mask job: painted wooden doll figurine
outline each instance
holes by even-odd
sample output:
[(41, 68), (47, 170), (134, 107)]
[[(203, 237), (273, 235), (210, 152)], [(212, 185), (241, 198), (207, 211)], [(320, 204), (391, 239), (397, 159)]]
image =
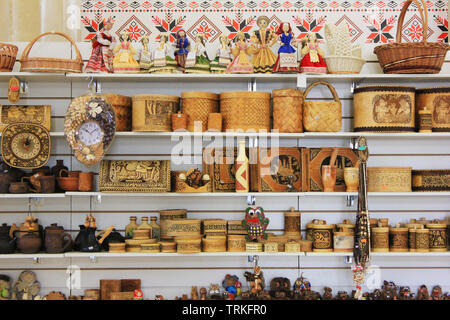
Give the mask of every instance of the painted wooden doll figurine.
[(253, 73), (254, 71), (253, 65), (250, 61), (250, 48), (246, 40), (245, 33), (239, 32), (234, 39), (235, 46), (232, 50), (232, 54), (234, 57), (233, 61), (228, 65), (227, 69), (227, 73)]
[(149, 40), (147, 36), (143, 36), (140, 41), (142, 44), (142, 48), (140, 52), (140, 56), (139, 61), (141, 72), (148, 72), (149, 70), (152, 66), (151, 52), (150, 52), (148, 44), (149, 44)]
[(114, 52), (115, 56), (113, 62), (113, 67), (114, 73), (137, 73), (141, 70), (139, 64), (133, 56), (136, 53), (136, 49), (131, 45), (131, 41), (128, 32), (122, 32), (120, 39), (120, 43), (115, 47)]
[(178, 66), (181, 71), (184, 71), (186, 63), (187, 56), (189, 52), (188, 49), (190, 44), (188, 39), (184, 30), (179, 30), (176, 35), (176, 41), (173, 45), (177, 48), (176, 49), (174, 53), (176, 62)]
[(210, 62), (206, 50), (206, 43), (205, 38), (203, 34), (197, 34), (195, 39), (195, 43), (188, 54), (186, 62), (185, 71), (187, 73), (210, 73)]
[(113, 53), (111, 49), (111, 46), (115, 40), (110, 31), (113, 27), (114, 23), (111, 17), (105, 21), (103, 31), (97, 33), (95, 37), (92, 40), (92, 51), (91, 56), (86, 66), (85, 71), (87, 73), (113, 73)]
[(245, 228), (247, 232), (246, 238), (248, 241), (259, 240), (267, 239), (268, 235), (266, 234), (266, 230), (269, 223), (269, 219), (265, 217), (264, 213), (264, 209), (260, 207), (254, 208), (250, 207), (246, 209), (245, 219), (242, 222), (242, 224)]
[(277, 57), (272, 51), (271, 48), (275, 43), (277, 39), (276, 35), (271, 31), (268, 27), (270, 20), (267, 16), (261, 16), (257, 18), (257, 25), (260, 29), (254, 32), (252, 36), (252, 43), (253, 41), (252, 50), (254, 55), (252, 61), (254, 68), (254, 73), (271, 73)]
[(219, 38), (220, 46), (218, 50), (217, 51), (215, 59), (211, 62), (211, 72), (214, 73), (226, 73), (228, 65), (231, 63), (231, 56), (230, 39), (225, 35), (221, 35)]
[(294, 36), (290, 24), (283, 22), (279, 27), (276, 33), (278, 36), (278, 40), (280, 43), (280, 47), (278, 51), (278, 57), (273, 68), (273, 73), (282, 73), (280, 72), (289, 73), (294, 73), (299, 72), (296, 50), (294, 48), (291, 44), (294, 40)]
[(318, 44), (317, 38), (315, 33), (309, 33), (308, 36), (303, 39), (301, 53), (303, 57), (300, 64), (300, 72), (304, 73), (317, 74), (327, 74), (327, 68), (326, 63), (324, 59), (324, 53)]
[(164, 33), (160, 35), (160, 43), (158, 47), (153, 51), (152, 58), (152, 67), (150, 70), (151, 73), (171, 73), (176, 71), (177, 67), (177, 63), (170, 55), (170, 51), (171, 49), (168, 40), (169, 39), (167, 34)]

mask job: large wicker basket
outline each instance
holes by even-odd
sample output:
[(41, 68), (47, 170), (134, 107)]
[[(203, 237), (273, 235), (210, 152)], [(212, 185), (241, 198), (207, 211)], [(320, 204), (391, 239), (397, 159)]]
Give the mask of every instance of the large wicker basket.
[(340, 56), (334, 55), (336, 56), (329, 56), (325, 57), (326, 62), (328, 70), (328, 73), (333, 74), (359, 74), (362, 68), (365, 63), (365, 60), (357, 57), (351, 56)]
[(220, 94), (220, 107), (224, 120), (224, 130), (242, 130), (244, 131), (251, 130), (255, 131), (262, 130), (270, 131), (270, 93), (262, 92), (225, 92)]
[(214, 93), (206, 92), (201, 92), (196, 91), (192, 92), (185, 92), (181, 93), (182, 103), (182, 112), (188, 116), (188, 120), (187, 129), (193, 133), (195, 122), (201, 122), (201, 131), (206, 131), (207, 129), (208, 117), (209, 113), (217, 113), (219, 109), (219, 95)]
[[(374, 52), (378, 57), (379, 62), (383, 69), (384, 73), (398, 74), (407, 73), (414, 73), (418, 74), (425, 73), (439, 73), (445, 58), (446, 54), (450, 47), (447, 43), (427, 43), (428, 21), (427, 8), (423, 0), (409, 0), (405, 2), (400, 15), (397, 26), (396, 42), (375, 47)], [(422, 42), (401, 43), (403, 23), (407, 9), (413, 1), (417, 6), (423, 22), (423, 37)], [(423, 8), (419, 5), (422, 4)]]
[[(63, 33), (57, 32), (48, 32), (40, 35), (33, 39), (27, 46), (23, 52), (20, 62), (21, 62), (20, 72), (36, 72), (59, 73), (65, 72), (78, 73), (82, 73), (83, 63), (82, 58), (80, 52), (75, 43), (69, 36)], [(75, 49), (76, 55), (76, 59), (50, 58), (39, 57), (29, 58), (29, 54), (34, 44), (41, 38), (48, 35), (57, 35), (63, 37), (69, 41)]]
[(11, 72), (16, 61), (16, 56), (18, 51), (18, 47), (12, 44), (0, 43), (0, 72)]
[(301, 90), (289, 89), (277, 89), (273, 91), (273, 129), (277, 130), (281, 133), (299, 133), (303, 132), (303, 124), (302, 120), (303, 112), (303, 93)]

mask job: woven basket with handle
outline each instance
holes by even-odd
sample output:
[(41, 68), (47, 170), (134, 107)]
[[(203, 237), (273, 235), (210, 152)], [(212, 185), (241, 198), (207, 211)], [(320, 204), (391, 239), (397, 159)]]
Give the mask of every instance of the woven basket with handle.
[[(384, 73), (398, 74), (407, 73), (419, 74), (426, 73), (439, 73), (445, 58), (446, 54), (450, 47), (447, 43), (427, 43), (428, 21), (427, 10), (423, 0), (407, 0), (403, 7), (398, 21), (396, 38), (396, 42), (375, 47), (374, 52), (378, 57), (379, 62), (383, 69)], [(403, 22), (408, 8), (413, 1), (417, 5), (423, 24), (423, 35), (422, 42), (401, 43), (402, 32), (403, 28)], [(422, 4), (423, 8), (419, 5)]]
[[(78, 73), (82, 73), (83, 63), (82, 58), (80, 52), (75, 43), (68, 35), (63, 33), (57, 32), (48, 32), (40, 35), (33, 39), (27, 46), (24, 50), (21, 59), (21, 65), (20, 72), (36, 72), (59, 73), (65, 72)], [(41, 38), (48, 35), (57, 35), (63, 37), (69, 41), (75, 49), (76, 55), (76, 59), (50, 58), (40, 57), (36, 57), (30, 58), (29, 55), (30, 52), (35, 43)]]
[[(342, 126), (342, 111), (340, 99), (335, 89), (330, 83), (323, 81), (317, 81), (310, 85), (306, 90), (304, 94), (303, 117), (303, 124), (305, 131), (316, 132), (337, 132), (341, 130)], [(306, 97), (311, 89), (319, 84), (327, 86), (332, 93), (335, 101), (306, 101)]]
[(0, 43), (0, 72), (11, 72), (16, 61), (16, 56), (18, 51), (18, 47), (12, 44)]

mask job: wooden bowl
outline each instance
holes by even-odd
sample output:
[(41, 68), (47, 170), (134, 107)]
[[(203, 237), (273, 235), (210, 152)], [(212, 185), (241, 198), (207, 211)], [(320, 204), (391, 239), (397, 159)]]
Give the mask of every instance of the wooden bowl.
[(57, 180), (59, 186), (62, 190), (67, 191), (78, 191), (78, 181), (79, 181), (78, 177), (58, 177)]

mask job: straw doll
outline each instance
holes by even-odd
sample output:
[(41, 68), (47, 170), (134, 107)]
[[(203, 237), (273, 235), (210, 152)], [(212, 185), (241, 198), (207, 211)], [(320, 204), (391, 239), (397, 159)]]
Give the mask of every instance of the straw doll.
[(185, 73), (210, 73), (210, 63), (209, 59), (207, 55), (205, 43), (205, 38), (203, 34), (199, 34), (196, 36), (194, 48), (191, 48), (191, 50), (187, 57), (185, 69)]
[(275, 43), (277, 39), (276, 35), (269, 29), (267, 29), (269, 24), (270, 20), (267, 16), (260, 16), (257, 20), (257, 24), (260, 29), (254, 32), (251, 39), (253, 43), (252, 48), (252, 52), (254, 55), (252, 61), (254, 68), (254, 73), (271, 73), (277, 57), (275, 55), (272, 51), (271, 48)]
[(250, 61), (250, 49), (245, 37), (245, 33), (239, 32), (234, 39), (235, 47), (231, 50), (234, 57), (233, 61), (228, 65), (227, 69), (227, 73), (253, 73), (254, 71), (253, 65)]
[(220, 46), (218, 50), (217, 51), (215, 59), (211, 62), (211, 72), (214, 73), (226, 73), (228, 65), (231, 63), (231, 56), (230, 39), (225, 35), (221, 35), (219, 38)]
[(110, 31), (113, 27), (114, 23), (111, 17), (105, 22), (104, 26), (103, 31), (97, 32), (96, 36), (92, 40), (92, 51), (91, 56), (86, 66), (85, 71), (87, 73), (113, 73), (113, 53), (111, 49), (111, 46), (115, 40)]
[(318, 44), (317, 38), (315, 33), (309, 33), (307, 37), (304, 38), (302, 46), (301, 53), (303, 57), (300, 64), (300, 72), (304, 73), (317, 74), (327, 74), (327, 67), (324, 58), (324, 53)]
[(189, 52), (188, 49), (190, 44), (188, 39), (184, 30), (179, 30), (176, 35), (176, 41), (174, 45), (176, 49), (174, 53), (176, 62), (177, 62), (178, 68), (182, 71), (184, 71), (186, 63), (187, 56)]
[(276, 73), (282, 72), (289, 73), (294, 73), (299, 72), (296, 51), (291, 44), (294, 40), (294, 36), (291, 27), (289, 23), (281, 23), (276, 33), (278, 36), (278, 40), (280, 43), (280, 47), (278, 51), (278, 57), (273, 68), (273, 72)]
[(115, 56), (113, 62), (113, 67), (114, 73), (137, 73), (141, 70), (139, 64), (133, 56), (136, 52), (136, 50), (131, 44), (130, 38), (128, 32), (122, 32), (120, 39), (120, 43), (115, 47), (114, 52)]
[(139, 61), (141, 72), (148, 72), (152, 65), (151, 53), (148, 46), (149, 42), (149, 40), (147, 36), (143, 36), (140, 41), (142, 44), (142, 48), (140, 52), (140, 57)]
[(168, 40), (168, 34), (161, 34), (160, 39), (160, 43), (158, 47), (153, 51), (152, 58), (152, 67), (150, 70), (151, 73), (171, 73), (176, 71), (177, 67), (177, 63), (169, 54), (171, 49)]

